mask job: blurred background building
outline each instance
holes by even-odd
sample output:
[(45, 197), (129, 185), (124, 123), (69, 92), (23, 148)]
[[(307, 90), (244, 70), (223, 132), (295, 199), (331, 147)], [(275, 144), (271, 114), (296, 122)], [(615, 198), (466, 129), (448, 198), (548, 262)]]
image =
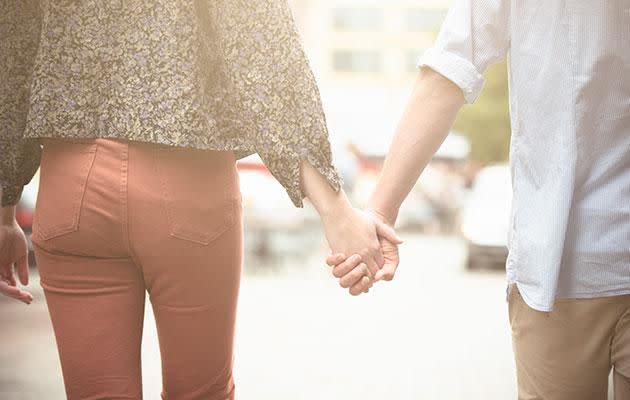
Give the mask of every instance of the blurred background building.
[(416, 75), (416, 64), (418, 56), (431, 45), (449, 6), (450, 1), (440, 0), (411, 1), (407, 0), (391, 0), (386, 2), (375, 0), (291, 0), (297, 22), (303, 37), (311, 62), (323, 85), (386, 87), (407, 87)]
[(338, 155), (347, 143), (353, 143), (361, 150), (370, 152), (387, 147), (396, 123), (417, 74), (417, 61), (423, 50), (431, 45), (442, 20), (447, 11), (448, 1), (420, 1), (396, 0), (389, 1), (351, 0), (340, 1), (334, 0), (293, 0), (296, 19), (300, 28), (307, 53), (318, 80), (332, 136)]

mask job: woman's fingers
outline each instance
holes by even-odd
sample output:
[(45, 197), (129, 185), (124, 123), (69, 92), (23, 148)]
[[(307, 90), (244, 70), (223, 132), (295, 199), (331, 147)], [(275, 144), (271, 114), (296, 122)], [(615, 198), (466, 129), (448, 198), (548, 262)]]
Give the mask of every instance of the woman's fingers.
[(9, 285), (13, 286), (17, 286), (17, 282), (12, 272), (6, 279)]
[(341, 278), (356, 268), (362, 261), (362, 256), (355, 254), (348, 258), (344, 261), (333, 268), (333, 275), (337, 278)]
[(14, 270), (13, 263), (10, 263), (0, 267), (0, 282), (3, 281), (7, 282), (10, 286), (16, 286), (17, 282), (15, 278), (13, 268)]
[(356, 296), (360, 295), (362, 293), (367, 293), (372, 286), (374, 281), (370, 276), (370, 273), (366, 263), (362, 262), (362, 259), (360, 255), (354, 255), (346, 259), (342, 254), (334, 254), (327, 257), (327, 264), (338, 264), (333, 267), (333, 275), (337, 278), (339, 278), (339, 283), (341, 287), (348, 289), (351, 295)]
[(363, 277), (360, 281), (351, 287), (349, 291), (352, 296), (357, 296), (364, 292), (367, 293), (371, 287), (372, 285), (372, 280), (367, 277)]
[(326, 262), (329, 266), (333, 267), (341, 263), (346, 260), (346, 258), (345, 254), (341, 253), (336, 253), (338, 254), (331, 254), (326, 258)]
[(31, 303), (34, 297), (29, 293), (21, 289), (16, 286), (11, 285), (5, 280), (0, 280), (0, 293), (18, 300), (23, 302), (27, 304)]
[(361, 281), (364, 277), (369, 280), (370, 278), (366, 276), (368, 273), (368, 269), (366, 263), (361, 263), (355, 268), (340, 278), (339, 283), (341, 287), (346, 288), (350, 288), (354, 286)]
[(340, 278), (350, 272), (362, 262), (366, 264), (370, 276), (374, 277), (381, 268), (384, 263), (383, 257), (379, 247), (375, 247), (371, 250), (365, 251), (365, 256), (355, 254), (347, 258), (342, 254), (332, 254), (327, 257), (326, 262), (328, 265), (333, 266), (333, 274), (336, 278)]

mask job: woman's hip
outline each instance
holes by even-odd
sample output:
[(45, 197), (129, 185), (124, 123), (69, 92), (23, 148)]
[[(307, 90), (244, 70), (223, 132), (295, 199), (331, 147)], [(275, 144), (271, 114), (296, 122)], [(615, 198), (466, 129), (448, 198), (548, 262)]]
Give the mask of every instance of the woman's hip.
[[(89, 241), (90, 237), (104, 237), (114, 235), (110, 242), (119, 244), (117, 250), (126, 248), (121, 241), (128, 240), (128, 227), (129, 220), (136, 214), (143, 214), (155, 223), (158, 233), (207, 246), (240, 220), (240, 188), (234, 153), (109, 139), (56, 140), (45, 139), (42, 155), (40, 182), (34, 226), (34, 239), (45, 245), (55, 239), (69, 239), (73, 236)], [(151, 209), (154, 214), (148, 215), (143, 211)]]

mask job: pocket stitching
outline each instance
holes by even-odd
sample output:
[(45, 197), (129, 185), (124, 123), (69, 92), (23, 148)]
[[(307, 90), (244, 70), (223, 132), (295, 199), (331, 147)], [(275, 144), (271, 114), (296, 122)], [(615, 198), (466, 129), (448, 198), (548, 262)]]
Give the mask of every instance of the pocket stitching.
[(233, 217), (234, 213), (234, 199), (230, 199), (225, 202), (229, 203), (226, 214), (224, 216), (222, 225), (219, 225), (214, 232), (207, 234), (200, 232), (195, 232), (189, 231), (187, 232), (174, 222), (173, 220), (170, 226), (170, 234), (174, 237), (205, 245), (207, 245), (217, 239), (231, 227), (234, 219)]
[(87, 185), (87, 182), (95, 160), (96, 152), (96, 143), (87, 151), (80, 152), (89, 154), (81, 171), (82, 177), (80, 188), (72, 199), (74, 205), (72, 213), (72, 218), (69, 223), (65, 224), (62, 223), (55, 227), (51, 228), (47, 228), (41, 225), (40, 221), (36, 219), (37, 225), (37, 236), (43, 240), (48, 240), (67, 234), (77, 231), (79, 227), (79, 222), (80, 212)]

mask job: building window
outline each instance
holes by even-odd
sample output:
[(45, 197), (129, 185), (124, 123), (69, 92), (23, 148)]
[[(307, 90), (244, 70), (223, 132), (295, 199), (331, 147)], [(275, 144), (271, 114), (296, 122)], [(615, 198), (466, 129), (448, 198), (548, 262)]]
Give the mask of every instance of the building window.
[(379, 73), (382, 69), (382, 59), (380, 51), (366, 50), (336, 50), (333, 54), (333, 61), (334, 71), (340, 72)]
[(384, 23), (384, 15), (382, 9), (372, 8), (338, 8), (333, 10), (333, 21), (334, 29), (338, 31), (379, 31), (383, 29)]
[(417, 32), (434, 32), (439, 30), (448, 10), (443, 9), (408, 9), (406, 12), (406, 25), (408, 31)]

